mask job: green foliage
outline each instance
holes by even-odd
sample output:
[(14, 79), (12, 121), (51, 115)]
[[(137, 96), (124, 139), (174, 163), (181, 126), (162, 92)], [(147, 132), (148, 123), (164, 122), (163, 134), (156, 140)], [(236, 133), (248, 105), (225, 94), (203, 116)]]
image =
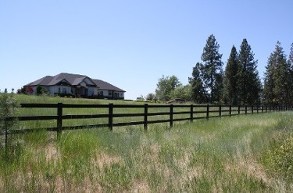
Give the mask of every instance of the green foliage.
[(203, 62), (201, 69), (203, 81), (203, 84), (206, 91), (209, 95), (209, 101), (210, 103), (219, 102), (222, 94), (222, 90), (223, 84), (222, 85), (223, 77), (223, 73), (222, 66), (223, 64), (221, 60), (222, 56), (223, 55), (219, 53), (219, 44), (218, 44), (214, 35), (210, 35), (207, 40), (201, 58)]
[(191, 97), (194, 102), (199, 103), (203, 103), (207, 102), (207, 94), (205, 89), (203, 85), (203, 75), (201, 71), (202, 67), (202, 64), (198, 63), (193, 68), (192, 77), (189, 78), (189, 82), (191, 86)]
[(47, 95), (48, 94), (48, 90), (45, 88), (39, 85), (38, 84), (36, 91), (37, 95)]
[(293, 44), (292, 42), (290, 50), (289, 59), (288, 58), (289, 61), (288, 62), (292, 67), (293, 63)]
[(237, 95), (238, 97), (237, 82), (238, 78), (237, 75), (239, 66), (238, 63), (239, 63), (238, 58), (238, 54), (236, 49), (235, 46), (233, 46), (230, 53), (230, 56), (227, 63), (225, 71), (224, 80), (223, 79), (224, 88), (223, 95), (224, 101), (226, 104), (237, 105)]
[(291, 100), (293, 87), (292, 86), (292, 74), (290, 64), (286, 62), (286, 57), (280, 42), (277, 42), (274, 52), (270, 55), (266, 69), (264, 85), (264, 99), (266, 104), (275, 105), (284, 105), (292, 103)]
[(261, 82), (258, 75), (257, 66), (257, 60), (254, 59), (254, 54), (251, 50), (251, 48), (246, 39), (243, 39), (240, 49), (239, 55), (238, 82), (237, 82), (239, 94), (238, 95), (238, 104), (249, 104), (247, 105), (259, 104), (260, 100), (261, 88)]
[(184, 85), (186, 86), (181, 85), (179, 86), (178, 86), (173, 90), (172, 91), (170, 95), (171, 97), (171, 98), (175, 99), (173, 98), (178, 98), (182, 99), (186, 101), (190, 101), (191, 99), (191, 86), (189, 85)]
[(19, 105), (15, 98), (13, 93), (9, 94), (10, 93), (4, 93), (0, 94), (0, 128), (2, 131), (6, 129), (10, 130), (9, 129), (14, 125), (16, 120), (8, 120), (9, 117), (13, 117), (16, 116), (17, 109), (19, 106)]
[(156, 101), (157, 99), (155, 94), (153, 93), (149, 93), (148, 95), (147, 93), (146, 100), (149, 101)]
[[(15, 124), (16, 126), (17, 120), (18, 119), (14, 118), (16, 115), (17, 109), (19, 105), (16, 100), (13, 93), (8, 94), (7, 92), (4, 93), (0, 94), (0, 133), (5, 135), (4, 136), (5, 154), (5, 158), (9, 158), (9, 155), (14, 155), (13, 151), (14, 153), (15, 148), (19, 150), (19, 145), (16, 141), (14, 145), (11, 140), (9, 142), (8, 137), (8, 131), (12, 129)], [(0, 148), (2, 144), (3, 143), (0, 143)], [(12, 154), (8, 154), (11, 152), (12, 150)], [(1, 137), (0, 140), (1, 142)]]
[(160, 78), (157, 84), (156, 95), (159, 100), (166, 101), (170, 100), (172, 96), (171, 97), (171, 92), (177, 87), (181, 85), (180, 81), (179, 80), (176, 76), (172, 75), (174, 76), (165, 76), (167, 77), (162, 76), (162, 78)]

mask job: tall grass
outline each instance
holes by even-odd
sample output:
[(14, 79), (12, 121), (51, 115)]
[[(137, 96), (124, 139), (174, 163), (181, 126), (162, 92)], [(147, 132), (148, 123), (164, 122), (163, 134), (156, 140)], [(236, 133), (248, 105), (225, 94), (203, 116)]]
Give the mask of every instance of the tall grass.
[[(112, 132), (105, 128), (93, 130), (71, 131), (63, 132), (61, 137), (58, 141), (54, 133), (43, 131), (14, 136), (17, 143), (11, 153), (9, 160), (0, 158), (0, 192), (288, 192), (293, 191), (293, 180), (284, 171), (291, 171), (293, 161), (288, 160), (285, 167), (282, 163), (282, 156), (292, 156), (292, 151), (288, 153), (292, 137), (292, 112), (274, 113), (205, 120), (198, 120), (193, 123), (177, 124), (171, 129), (162, 124), (153, 126), (146, 132), (140, 127), (125, 127), (116, 129)], [(279, 148), (285, 144), (288, 150), (279, 152)]]

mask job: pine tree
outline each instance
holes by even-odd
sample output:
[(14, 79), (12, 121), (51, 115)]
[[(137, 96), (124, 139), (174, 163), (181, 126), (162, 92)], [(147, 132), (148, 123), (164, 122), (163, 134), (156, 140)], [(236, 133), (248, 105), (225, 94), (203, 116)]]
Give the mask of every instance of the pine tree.
[(289, 100), (287, 104), (292, 106), (293, 105), (293, 101), (289, 99), (292, 99), (293, 97), (293, 44), (292, 42), (289, 55), (288, 60), (289, 73), (289, 77), (288, 90)]
[(223, 90), (223, 94), (224, 102), (229, 104), (236, 105), (237, 105), (237, 95), (238, 97), (237, 90), (237, 85), (238, 61), (238, 54), (236, 49), (234, 45), (231, 50), (230, 54), (226, 67), (224, 75), (223, 86), (224, 84)]
[(290, 65), (293, 65), (293, 42), (291, 45), (289, 57), (289, 61)]
[(201, 69), (203, 76), (203, 81), (205, 90), (209, 93), (209, 101), (210, 103), (219, 102), (222, 94), (222, 88), (223, 84), (222, 83), (223, 79), (222, 60), (221, 62), (222, 54), (219, 54), (219, 44), (218, 44), (214, 35), (210, 35), (203, 50), (202, 56), (201, 58), (203, 62), (202, 68)]
[(288, 104), (290, 100), (290, 89), (291, 85), (290, 81), (290, 66), (288, 62), (286, 61), (286, 57), (280, 42), (277, 42), (274, 52), (272, 53), (271, 54), (268, 60), (268, 63), (266, 67), (265, 77), (264, 94), (265, 101), (267, 104), (274, 105), (281, 105)]
[(189, 82), (191, 85), (191, 96), (193, 101), (197, 103), (202, 103), (207, 102), (207, 98), (205, 90), (203, 86), (201, 70), (202, 66), (202, 64), (198, 63), (193, 68), (192, 77), (189, 78)]
[(252, 51), (251, 52), (251, 48), (246, 39), (243, 39), (240, 49), (239, 56), (239, 60), (238, 81), (237, 83), (238, 87), (238, 104), (245, 104), (249, 105), (258, 104), (260, 101), (261, 87), (261, 82), (258, 75), (257, 66), (257, 60), (254, 60), (254, 55)]

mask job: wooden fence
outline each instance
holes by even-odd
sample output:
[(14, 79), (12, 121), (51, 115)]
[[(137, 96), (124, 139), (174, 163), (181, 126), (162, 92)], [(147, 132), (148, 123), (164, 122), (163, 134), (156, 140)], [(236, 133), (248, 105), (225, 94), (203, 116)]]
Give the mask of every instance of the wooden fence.
[[(64, 104), (60, 103), (56, 104), (21, 104), (21, 109), (31, 109), (35, 108), (46, 109), (56, 109), (56, 114), (48, 116), (39, 116), (34, 115), (30, 116), (22, 116), (16, 117), (20, 122), (33, 121), (44, 121), (53, 120), (56, 122), (56, 126), (43, 128), (49, 131), (57, 131), (58, 137), (63, 130), (68, 130), (88, 128), (108, 127), (111, 131), (115, 127), (124, 126), (143, 125), (145, 130), (147, 130), (149, 124), (162, 123), (169, 123), (171, 128), (176, 121), (191, 121), (198, 119), (207, 119), (215, 117), (219, 117), (250, 114), (257, 113), (264, 113), (274, 111), (287, 111), (293, 109), (286, 106), (277, 106), (273, 107), (269, 106), (239, 106), (235, 107), (224, 105), (177, 105), (173, 104), (167, 105), (145, 104), (132, 105), (118, 104)], [(83, 125), (70, 125), (64, 126), (63, 121), (68, 119), (72, 120), (79, 119), (106, 119), (106, 123), (91, 124)], [(83, 115), (77, 114), (67, 114), (63, 113), (65, 109), (80, 109), (78, 108), (93, 109), (104, 109), (104, 112), (108, 113), (84, 114)], [(138, 117), (142, 120), (121, 122), (115, 122), (113, 118), (131, 118)], [(23, 129), (11, 130), (10, 133), (22, 133), (36, 130), (37, 129), (24, 128)], [(125, 110), (128, 109), (139, 109), (141, 113), (130, 113)], [(119, 109), (123, 111), (123, 113), (115, 113), (113, 111)], [(155, 113), (153, 109), (159, 109), (159, 111)], [(179, 117), (176, 115), (184, 115), (183, 117)]]

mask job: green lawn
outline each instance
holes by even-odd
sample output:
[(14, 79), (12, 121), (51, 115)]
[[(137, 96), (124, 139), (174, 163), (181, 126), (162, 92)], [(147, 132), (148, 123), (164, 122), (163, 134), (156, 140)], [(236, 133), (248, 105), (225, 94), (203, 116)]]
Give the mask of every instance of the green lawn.
[[(39, 96), (17, 95), (16, 96), (20, 104), (21, 103), (44, 103), (55, 104), (59, 103), (70, 104), (107, 104), (111, 103), (116, 104), (130, 105), (134, 104), (137, 105), (141, 105), (141, 108), (114, 108), (113, 114), (138, 113), (144, 113), (144, 108), (143, 106), (144, 102), (140, 102), (117, 100), (110, 100), (88, 99), (68, 98)], [(63, 108), (63, 115), (85, 115), (108, 114), (108, 108)], [(18, 113), (18, 115), (23, 116), (46, 116), (57, 115), (57, 108), (21, 108)], [(100, 118), (98, 119), (68, 119), (63, 121), (63, 126), (74, 126), (96, 124), (108, 124), (108, 118)], [(47, 121), (30, 121), (22, 122), (17, 126), (22, 129), (30, 129), (52, 127), (56, 127), (56, 120), (49, 120)], [(114, 123), (118, 123), (136, 121), (143, 121), (145, 117), (142, 116), (138, 117), (117, 117), (113, 119)], [(148, 111), (150, 113), (171, 112), (169, 107), (165, 107), (163, 108), (149, 108)], [(171, 117), (168, 115), (162, 115), (158, 116), (149, 116), (148, 119), (149, 121), (158, 120), (167, 120)], [(185, 107), (174, 107), (174, 113), (179, 112), (186, 112), (190, 111), (190, 106)], [(189, 118), (191, 114), (187, 113), (188, 114), (174, 114), (172, 118), (176, 119)], [(193, 117), (200, 117), (205, 118), (207, 113), (194, 113)], [(206, 111), (207, 107), (194, 107), (193, 111)], [(209, 115), (212, 116), (217, 116), (220, 114), (217, 112), (210, 112)], [(235, 110), (231, 114), (237, 114), (237, 106), (231, 110)], [(220, 109), (217, 107), (210, 107), (210, 111)], [(156, 103), (148, 103), (151, 105), (160, 105), (162, 104)], [(228, 115), (230, 112), (222, 112), (222, 115)], [(222, 110), (228, 110), (228, 107), (222, 107)], [(248, 110), (250, 114), (252, 110)], [(242, 114), (245, 112), (241, 112)]]
[[(293, 192), (293, 112), (283, 112), (253, 115), (218, 118), (208, 120), (197, 120), (192, 123), (184, 122), (175, 124), (174, 128), (170, 128), (165, 124), (152, 125), (146, 133), (142, 126), (116, 128), (112, 132), (105, 128), (89, 130), (64, 131), (60, 139), (56, 140), (56, 133), (43, 131), (27, 134), (13, 136), (8, 158), (5, 159), (3, 147), (1, 151), (0, 166), (0, 192), (153, 192)], [(48, 98), (46, 102), (51, 102), (55, 103), (65, 99)], [(71, 99), (70, 103), (80, 103), (79, 99)], [(98, 101), (106, 103), (110, 101)]]

